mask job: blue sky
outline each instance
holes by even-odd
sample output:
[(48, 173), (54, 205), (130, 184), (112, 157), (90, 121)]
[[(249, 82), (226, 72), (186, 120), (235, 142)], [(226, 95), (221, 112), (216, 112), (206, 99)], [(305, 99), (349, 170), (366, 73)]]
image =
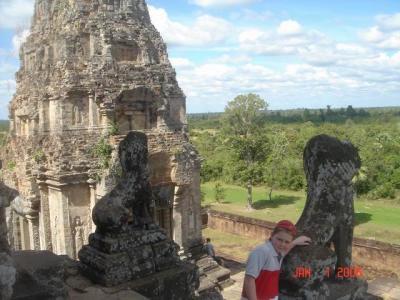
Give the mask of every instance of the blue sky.
[[(331, 1), (297, 0), (149, 0), (147, 2), (153, 23), (160, 32), (168, 46), (169, 57), (177, 72), (178, 83), (187, 95), (187, 112), (202, 112), (223, 111), (227, 102), (239, 94), (252, 92), (260, 94), (268, 103), (270, 109), (308, 108), (358, 106), (400, 106), (400, 0), (341, 0)], [(7, 105), (15, 90), (14, 72), (18, 69), (17, 48), (23, 38), (28, 34), (29, 22), (33, 9), (33, 0), (0, 0), (0, 10), (2, 17), (0, 21), (0, 119), (7, 118)]]

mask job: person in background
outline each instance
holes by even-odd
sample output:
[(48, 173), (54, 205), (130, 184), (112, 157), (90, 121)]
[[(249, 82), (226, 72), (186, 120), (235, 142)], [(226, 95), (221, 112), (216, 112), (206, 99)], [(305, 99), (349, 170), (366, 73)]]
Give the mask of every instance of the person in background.
[(263, 244), (256, 247), (250, 254), (247, 261), (243, 286), (241, 300), (277, 300), (279, 292), (279, 275), (283, 257), (295, 246), (300, 245), (308, 245), (311, 241), (310, 237), (300, 236), (294, 239), (297, 234), (296, 226), (288, 220), (282, 220), (277, 223), (269, 239)]
[(222, 257), (220, 257), (216, 256), (214, 247), (212, 243), (210, 238), (206, 238), (206, 242), (204, 245), (204, 249), (208, 256), (212, 257), (219, 265), (224, 266), (224, 261)]
[(208, 256), (211, 256), (215, 261), (215, 252), (213, 244), (212, 245), (211, 240), (210, 238), (206, 238), (206, 242), (204, 246), (206, 252)]

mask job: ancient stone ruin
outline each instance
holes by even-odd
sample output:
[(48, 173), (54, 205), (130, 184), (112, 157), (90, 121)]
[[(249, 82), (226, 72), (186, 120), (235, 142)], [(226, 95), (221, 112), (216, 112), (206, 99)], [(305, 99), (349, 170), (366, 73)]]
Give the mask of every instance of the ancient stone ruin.
[(149, 178), (154, 197), (147, 207), (149, 215), (180, 247), (181, 255), (201, 245), (200, 193), (199, 161), (197, 153), (188, 140), (185, 115), (185, 97), (178, 85), (174, 71), (168, 59), (166, 47), (159, 34), (151, 23), (146, 3), (142, 0), (36, 0), (30, 33), (20, 50), (21, 68), (16, 74), (17, 90), (10, 104), (10, 133), (2, 156), (4, 184), (17, 189), (21, 197), (13, 201), (8, 227), (11, 247), (16, 250), (48, 250), (75, 258), (83, 244), (87, 244), (89, 234), (95, 230), (90, 214), (98, 200), (113, 189), (122, 173), (116, 151), (118, 143), (132, 130), (139, 130), (147, 135), (149, 147)]
[(93, 213), (93, 219), (97, 229), (89, 238), (89, 245), (82, 248), (79, 253), (82, 272), (93, 281), (106, 286), (112, 286), (131, 281), (141, 279), (141, 283), (135, 282), (135, 290), (152, 299), (171, 299), (182, 300), (193, 299), (195, 290), (199, 284), (199, 276), (195, 265), (182, 262), (178, 255), (179, 246), (167, 237), (166, 232), (153, 222), (149, 214), (152, 193), (147, 174), (147, 139), (145, 133), (132, 132), (120, 143), (119, 152), (123, 173), (123, 178), (113, 190), (101, 198), (94, 208)]
[(307, 182), (307, 198), (305, 208), (296, 226), (300, 234), (312, 237), (312, 244), (308, 246), (296, 247), (286, 256), (282, 266), (280, 285), (281, 299), (366, 299), (367, 284), (358, 278), (356, 266), (352, 266), (352, 245), (354, 222), (354, 210), (353, 199), (354, 191), (352, 180), (362, 164), (357, 149), (349, 142), (342, 142), (335, 138), (325, 135), (319, 135), (312, 138), (307, 144), (304, 151), (304, 166)]

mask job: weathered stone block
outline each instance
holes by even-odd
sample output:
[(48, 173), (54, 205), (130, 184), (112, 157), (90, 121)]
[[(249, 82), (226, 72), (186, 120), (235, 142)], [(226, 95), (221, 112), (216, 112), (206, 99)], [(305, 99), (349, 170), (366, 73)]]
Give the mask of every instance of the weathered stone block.
[(177, 266), (155, 274), (151, 276), (129, 283), (129, 287), (152, 300), (168, 300), (172, 299), (181, 300), (190, 300), (195, 298), (194, 291), (198, 286), (198, 270), (196, 266), (188, 263), (181, 263)]
[(64, 284), (65, 270), (69, 259), (65, 256), (58, 256), (48, 251), (17, 251), (12, 254), (17, 270), (17, 280), (14, 286), (14, 291), (12, 299), (41, 299), (45, 300), (50, 299), (67, 299), (67, 291)]
[(14, 264), (11, 258), (7, 253), (1, 252), (0, 253), (0, 299), (4, 299), (5, 300), (10, 299), (13, 293), (13, 286), (15, 282), (16, 278), (16, 270), (14, 266)]
[[(128, 239), (129, 243), (124, 243), (123, 240), (126, 236), (124, 232), (118, 239), (113, 234), (114, 238), (103, 238), (98, 234), (92, 234), (90, 241), (94, 243), (90, 246), (84, 246), (79, 253), (79, 257), (81, 262), (87, 266), (81, 269), (87, 276), (95, 281), (98, 280), (105, 285), (110, 286), (134, 279), (143, 277), (175, 266), (180, 261), (177, 252), (177, 246), (174, 242), (167, 240), (152, 244), (153, 241), (157, 241), (165, 236), (162, 230), (159, 235), (155, 230), (136, 230), (134, 234)], [(112, 249), (111, 253), (103, 252), (104, 248), (108, 251)], [(144, 238), (146, 234), (150, 234), (148, 238)], [(145, 242), (149, 243), (146, 245), (142, 244)], [(135, 236), (138, 241), (134, 240)], [(122, 243), (123, 247), (119, 247)], [(113, 246), (113, 243), (118, 246)]]
[(106, 270), (114, 266), (117, 262), (123, 265), (129, 263), (129, 259), (128, 255), (124, 252), (115, 253), (111, 254), (105, 253), (89, 245), (84, 245), (79, 253), (79, 258), (81, 262), (86, 262), (91, 265), (92, 265), (100, 270)]

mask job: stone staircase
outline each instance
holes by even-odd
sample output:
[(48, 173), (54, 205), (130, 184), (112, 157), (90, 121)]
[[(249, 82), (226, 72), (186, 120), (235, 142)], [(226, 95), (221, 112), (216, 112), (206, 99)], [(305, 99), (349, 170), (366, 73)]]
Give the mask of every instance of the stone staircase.
[(203, 256), (197, 260), (195, 264), (199, 267), (200, 279), (200, 285), (197, 291), (201, 294), (214, 289), (217, 288), (221, 290), (231, 285), (236, 281), (230, 278), (230, 270), (220, 265), (212, 258), (208, 256)]

